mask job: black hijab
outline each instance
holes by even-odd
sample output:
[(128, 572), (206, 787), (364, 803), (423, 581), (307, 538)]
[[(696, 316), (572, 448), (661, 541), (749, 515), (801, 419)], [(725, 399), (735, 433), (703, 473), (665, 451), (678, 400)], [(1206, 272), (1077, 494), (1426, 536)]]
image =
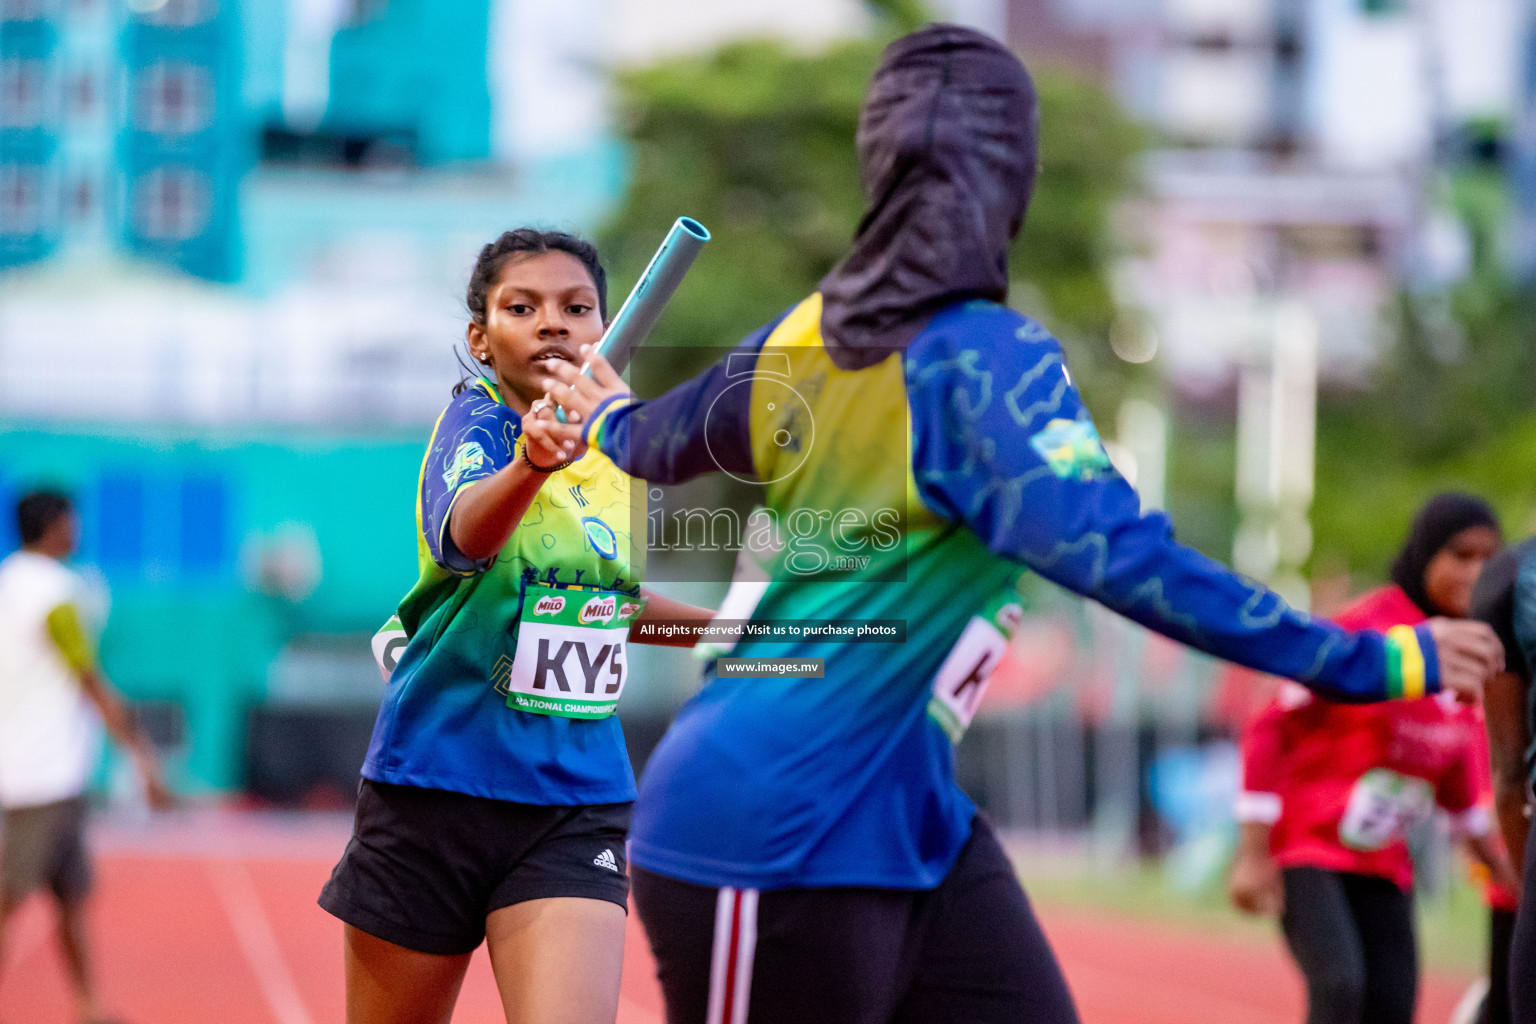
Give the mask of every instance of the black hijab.
[(1033, 82), (1019, 59), (990, 36), (955, 25), (932, 25), (887, 46), (861, 110), (856, 140), (867, 206), (849, 253), (821, 282), (823, 337), (834, 362), (844, 370), (868, 366), (905, 347), (934, 313), (965, 298), (1006, 299), (1008, 246), (1022, 227), (1036, 172), (1039, 111)]
[(1426, 616), (1447, 615), (1445, 610), (1438, 608), (1430, 598), (1426, 590), (1425, 576), (1429, 563), (1449, 542), (1454, 536), (1466, 529), (1482, 526), (1501, 532), (1499, 521), (1493, 509), (1482, 499), (1466, 494), (1451, 492), (1432, 497), (1416, 514), (1408, 536), (1391, 569), (1391, 578)]

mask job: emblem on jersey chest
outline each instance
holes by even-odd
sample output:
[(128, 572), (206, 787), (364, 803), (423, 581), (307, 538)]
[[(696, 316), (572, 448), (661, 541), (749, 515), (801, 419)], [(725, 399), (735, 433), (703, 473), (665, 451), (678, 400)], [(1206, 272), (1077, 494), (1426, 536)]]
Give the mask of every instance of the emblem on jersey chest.
[(611, 561), (616, 559), (618, 554), (617, 538), (612, 529), (601, 520), (594, 517), (583, 517), (582, 522), (585, 535), (595, 551), (604, 559)]

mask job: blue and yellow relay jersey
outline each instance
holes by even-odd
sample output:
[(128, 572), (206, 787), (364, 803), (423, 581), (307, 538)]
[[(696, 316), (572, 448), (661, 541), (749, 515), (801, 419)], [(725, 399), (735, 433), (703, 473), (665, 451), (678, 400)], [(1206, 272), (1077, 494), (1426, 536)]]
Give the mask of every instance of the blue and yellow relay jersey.
[[(940, 312), (907, 347), (863, 369), (841, 370), (820, 336), (820, 297), (814, 295), (755, 334), (702, 376), (650, 402), (611, 401), (588, 424), (598, 446), (632, 476), (666, 484), (718, 470), (765, 483), (764, 511), (778, 535), (763, 551), (771, 572), (752, 613), (756, 620), (902, 619), (908, 639), (896, 645), (809, 638), (792, 643), (743, 638), (732, 655), (825, 658), (825, 679), (712, 678), (683, 710), (648, 766), (632, 828), (632, 857), (643, 868), (699, 884), (767, 888), (798, 886), (932, 887), (942, 879), (968, 836), (975, 809), (954, 782), (953, 739), (970, 719), (980, 667), (1019, 609), (1011, 595), (1025, 567), (1159, 632), (1226, 659), (1299, 680), (1337, 700), (1373, 700), (1439, 684), (1427, 629), (1394, 639), (1345, 631), (1290, 609), (1276, 594), (1175, 542), (1166, 515), (1142, 512), (1137, 494), (1114, 470), (1072, 382), (1058, 344), (1038, 323), (995, 303), (969, 301)], [(1428, 664), (1428, 674), (1405, 680), (1403, 665)]]
[(639, 611), (639, 563), (632, 555), (628, 478), (596, 449), (548, 478), (500, 554), (484, 562), (469, 561), (455, 548), (448, 531), (449, 514), (459, 494), (515, 459), (521, 421), (486, 380), (478, 380), (457, 394), (438, 420), (421, 467), (417, 500), (418, 581), (398, 607), (398, 620), (407, 640), (391, 673), (362, 772), (371, 779), (541, 805), (608, 803), (634, 799), (634, 781), (617, 719), (610, 714), (627, 671), (619, 632)]

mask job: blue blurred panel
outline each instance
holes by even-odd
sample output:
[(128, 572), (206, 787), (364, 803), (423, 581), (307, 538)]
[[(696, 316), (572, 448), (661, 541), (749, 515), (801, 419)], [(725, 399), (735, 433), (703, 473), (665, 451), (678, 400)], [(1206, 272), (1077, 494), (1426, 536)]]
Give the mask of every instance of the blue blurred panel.
[(146, 471), (144, 477), (143, 523), (142, 546), (143, 558), (141, 579), (149, 584), (163, 585), (176, 583), (181, 573), (181, 534), (180, 530), (181, 480), (179, 474)]
[(229, 533), (229, 501), (227, 483), (222, 477), (187, 476), (182, 482), (180, 494), (180, 567), (183, 574), (207, 576), (222, 573), (232, 563)]
[(19, 539), (15, 512), (18, 495), (9, 481), (0, 477), (0, 555), (7, 554), (19, 547)]
[(114, 575), (137, 574), (142, 571), (145, 553), (145, 484), (141, 475), (128, 473), (102, 475), (97, 485), (97, 501), (96, 560), (104, 571)]

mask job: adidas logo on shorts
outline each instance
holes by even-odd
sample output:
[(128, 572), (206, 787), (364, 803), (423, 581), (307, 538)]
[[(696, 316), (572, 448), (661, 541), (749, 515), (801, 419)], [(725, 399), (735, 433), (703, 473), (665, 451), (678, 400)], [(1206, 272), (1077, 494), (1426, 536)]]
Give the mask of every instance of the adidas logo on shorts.
[(601, 854), (594, 858), (593, 865), (616, 872), (620, 870), (611, 850), (605, 849)]

